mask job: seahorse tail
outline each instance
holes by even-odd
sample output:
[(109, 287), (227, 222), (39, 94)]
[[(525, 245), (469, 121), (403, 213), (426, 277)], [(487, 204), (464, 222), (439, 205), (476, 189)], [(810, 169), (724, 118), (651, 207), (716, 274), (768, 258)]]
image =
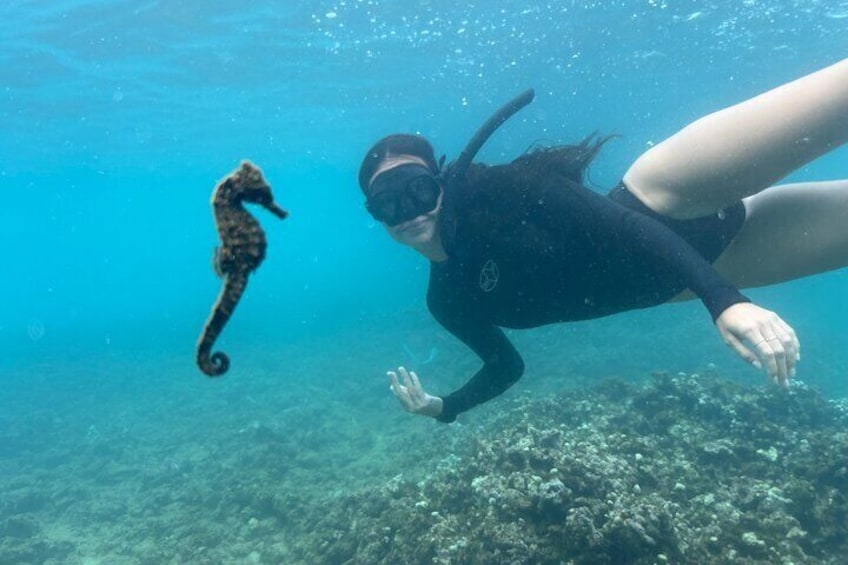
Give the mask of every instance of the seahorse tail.
[(215, 377), (223, 375), (229, 368), (230, 364), (229, 358), (224, 352), (216, 352), (211, 354), (207, 351), (204, 352), (198, 351), (197, 360), (198, 365), (202, 372), (211, 377)]
[(229, 319), (246, 287), (247, 274), (231, 273), (226, 276), (222, 290), (213, 308), (212, 313), (204, 326), (202, 334), (198, 341), (196, 360), (201, 371), (208, 376), (213, 377), (223, 375), (229, 368), (230, 364), (229, 357), (223, 352), (212, 353), (212, 347)]

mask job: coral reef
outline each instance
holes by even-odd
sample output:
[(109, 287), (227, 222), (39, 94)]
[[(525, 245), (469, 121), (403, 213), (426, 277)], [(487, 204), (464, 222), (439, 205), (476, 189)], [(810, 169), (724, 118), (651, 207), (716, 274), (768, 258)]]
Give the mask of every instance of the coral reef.
[(305, 520), (314, 537), (304, 536), (296, 554), (303, 562), (408, 563), (817, 563), (837, 563), (848, 551), (848, 443), (845, 412), (806, 388), (755, 390), (694, 375), (658, 375), (645, 387), (610, 381), (586, 392), (574, 391), (556, 398), (522, 402), (466, 436), (465, 445), (446, 457), (424, 480), (408, 481), (400, 475), (383, 486), (339, 497)]
[[(100, 420), (73, 422), (47, 411), (12, 420), (0, 415), (0, 488), (0, 562), (57, 564), (134, 563), (297, 563), (438, 564), (685, 563), (842, 564), (848, 542), (848, 403), (829, 401), (805, 386), (749, 388), (714, 375), (658, 374), (643, 385), (614, 380), (546, 396), (536, 393), (502, 398), (447, 426), (407, 416), (390, 399), (359, 412), (318, 390), (275, 388), (273, 376), (231, 381), (226, 395), (210, 394), (201, 413), (219, 416), (198, 427), (197, 405), (186, 401), (192, 389), (160, 399), (162, 420), (145, 420), (132, 413), (108, 412)], [(140, 401), (137, 408), (142, 414), (150, 402)]]

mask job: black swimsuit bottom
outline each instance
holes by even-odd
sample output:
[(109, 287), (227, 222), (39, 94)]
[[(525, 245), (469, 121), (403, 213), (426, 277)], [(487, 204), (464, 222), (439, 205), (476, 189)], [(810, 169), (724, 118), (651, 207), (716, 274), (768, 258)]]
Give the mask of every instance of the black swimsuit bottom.
[(745, 206), (741, 200), (718, 213), (696, 218), (683, 220), (675, 219), (659, 214), (642, 203), (622, 182), (608, 193), (609, 198), (619, 204), (648, 216), (664, 224), (680, 236), (699, 252), (703, 257), (711, 263), (715, 261), (729, 245), (739, 232), (746, 218)]

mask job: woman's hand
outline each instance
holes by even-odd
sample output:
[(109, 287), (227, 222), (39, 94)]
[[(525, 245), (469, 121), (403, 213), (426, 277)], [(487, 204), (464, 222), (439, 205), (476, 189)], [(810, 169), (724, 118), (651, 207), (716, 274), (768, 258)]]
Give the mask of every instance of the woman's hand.
[(795, 365), (800, 359), (800, 345), (794, 330), (775, 313), (750, 303), (737, 303), (725, 310), (716, 320), (716, 324), (726, 344), (733, 349), (747, 362), (759, 369), (764, 367), (771, 379), (785, 387), (789, 378), (795, 376)]
[(438, 417), (442, 411), (442, 399), (428, 394), (423, 389), (415, 372), (409, 372), (402, 366), (398, 368), (403, 385), (398, 378), (398, 374), (393, 371), (388, 371), (387, 374), (391, 382), (391, 390), (399, 400), (406, 411), (416, 414), (434, 417)]

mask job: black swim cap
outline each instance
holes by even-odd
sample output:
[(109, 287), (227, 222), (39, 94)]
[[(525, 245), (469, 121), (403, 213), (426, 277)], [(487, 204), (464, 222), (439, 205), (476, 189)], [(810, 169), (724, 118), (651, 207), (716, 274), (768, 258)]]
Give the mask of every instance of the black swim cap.
[(367, 194), (369, 182), (382, 161), (388, 156), (397, 155), (409, 155), (421, 158), (434, 175), (440, 171), (431, 144), (422, 136), (410, 134), (394, 134), (383, 138), (376, 143), (369, 149), (361, 165), (358, 176), (359, 184), (363, 192)]

